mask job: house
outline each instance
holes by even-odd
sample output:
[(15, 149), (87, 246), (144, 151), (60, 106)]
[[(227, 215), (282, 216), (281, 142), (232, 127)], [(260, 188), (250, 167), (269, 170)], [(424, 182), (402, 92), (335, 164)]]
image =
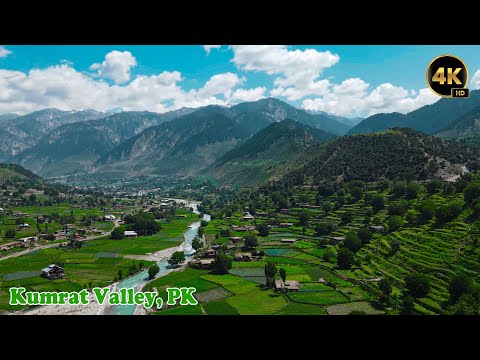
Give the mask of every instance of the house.
[(264, 217), (268, 216), (268, 213), (259, 211), (257, 213), (256, 211), (256, 216), (260, 217)]
[(213, 264), (215, 260), (213, 259), (201, 259), (196, 262), (197, 266), (198, 264), (201, 268), (205, 269), (209, 269), (212, 268)]
[(275, 280), (275, 289), (279, 291), (280, 291), (289, 292), (287, 291), (298, 292), (299, 290), (299, 282), (294, 280), (288, 280), (284, 282), (280, 279), (281, 280)]
[(378, 232), (382, 232), (384, 231), (384, 227), (382, 226), (369, 226), (369, 228), (371, 231)]
[(0, 212), (4, 212), (5, 210), (4, 209), (0, 207)]
[(298, 239), (288, 238), (290, 239), (285, 238), (280, 240), (282, 241), (280, 242), (285, 243), (294, 244), (297, 240)]
[(243, 216), (243, 220), (246, 221), (254, 220), (256, 218), (249, 213)]
[(6, 251), (10, 250), (16, 246), (19, 246), (23, 243), (21, 242), (15, 241), (17, 242), (13, 242), (5, 244), (0, 247), (0, 250)]
[(235, 256), (234, 260), (237, 261), (245, 261), (247, 262), (252, 261), (252, 256), (249, 254), (239, 253), (241, 254), (235, 254)]
[(345, 240), (345, 237), (330, 237), (330, 241), (335, 244), (342, 242)]
[(237, 231), (253, 231), (257, 228), (253, 225), (239, 226), (233, 225), (231, 226), (232, 230)]
[(223, 245), (216, 244), (211, 246), (213, 250), (217, 250), (221, 248), (222, 246)]
[(51, 280), (65, 278), (64, 268), (54, 264), (52, 264), (47, 267), (43, 269), (42, 268), (42, 272), (41, 276)]
[(238, 236), (234, 236), (229, 238), (232, 242), (233, 243), (237, 243), (245, 240), (243, 239), (245, 238)]
[(210, 249), (211, 250), (206, 250), (204, 253), (204, 257), (209, 258), (214, 258), (216, 254), (216, 250)]
[(23, 223), (25, 224), (21, 224), (16, 227), (19, 229), (29, 229), (31, 226), (29, 224)]
[(110, 222), (114, 222), (116, 219), (117, 218), (113, 215), (109, 214), (110, 215), (105, 215), (104, 217), (104, 221)]
[(133, 231), (124, 231), (124, 236), (127, 237), (136, 237), (138, 235), (137, 232)]
[(279, 226), (281, 228), (285, 228), (293, 226), (293, 223), (280, 223)]

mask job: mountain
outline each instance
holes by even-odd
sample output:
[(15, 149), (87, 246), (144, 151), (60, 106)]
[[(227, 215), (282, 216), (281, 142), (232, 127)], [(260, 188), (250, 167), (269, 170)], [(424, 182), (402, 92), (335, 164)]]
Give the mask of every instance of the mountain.
[(121, 112), (102, 119), (71, 123), (60, 126), (41, 139), (37, 144), (14, 157), (14, 162), (45, 176), (54, 176), (90, 170), (92, 164), (102, 155), (118, 144), (139, 133), (148, 127), (156, 124), (159, 119), (159, 114), (144, 112)]
[(231, 112), (238, 115), (245, 113), (253, 113), (262, 117), (270, 122), (277, 122), (289, 118), (318, 129), (337, 135), (343, 135), (352, 127), (338, 121), (332, 117), (321, 114), (312, 114), (306, 111), (294, 107), (286, 103), (274, 98), (266, 98), (253, 102), (247, 102), (239, 104), (230, 108)]
[(223, 184), (232, 184), (236, 186), (247, 186), (259, 184), (267, 180), (271, 180), (280, 177), (289, 171), (304, 164), (309, 158), (306, 151), (314, 145), (327, 141), (333, 140), (336, 136), (300, 123), (291, 119), (287, 119), (280, 122), (275, 122), (258, 132), (246, 141), (227, 153), (202, 174), (213, 177)]
[(360, 122), (364, 120), (364, 118), (360, 117), (356, 117), (350, 118), (339, 116), (331, 114), (321, 111), (307, 111), (311, 114), (320, 114), (335, 120), (350, 127), (352, 127), (360, 123)]
[(7, 121), (2, 121), (0, 132), (0, 160), (10, 159), (21, 152), (37, 144), (40, 139), (54, 129), (65, 124), (102, 118), (105, 114), (92, 110), (74, 111), (64, 111), (56, 109), (45, 109), (11, 119)]
[(286, 175), (284, 181), (296, 184), (329, 181), (348, 181), (356, 179), (367, 181), (376, 181), (383, 178), (392, 179), (396, 178), (421, 180), (430, 179), (456, 180), (463, 173), (480, 168), (480, 149), (471, 148), (452, 141), (446, 141), (411, 129), (401, 128), (395, 128), (385, 132), (342, 137), (331, 142), (321, 145), (313, 150), (318, 154), (302, 168)]
[(11, 113), (7, 114), (0, 114), (0, 122), (1, 122), (5, 120), (10, 121), (8, 120), (12, 120), (19, 117), (20, 115), (15, 114)]
[(30, 171), (25, 169), (19, 165), (15, 164), (8, 164), (0, 163), (0, 181), (5, 182), (3, 181), (10, 180), (37, 180), (42, 179), (37, 175)]
[(480, 106), (476, 106), (473, 110), (460, 117), (454, 122), (438, 133), (436, 135), (443, 138), (458, 139), (471, 137), (477, 134), (480, 134)]
[(160, 125), (151, 127), (118, 146), (101, 158), (97, 163), (98, 173), (135, 174), (191, 175), (195, 174), (207, 166), (212, 164), (222, 155), (233, 148), (242, 140), (252, 135), (254, 130), (249, 126), (230, 118), (231, 114), (229, 109), (217, 106), (209, 106)]
[(369, 117), (348, 131), (349, 135), (374, 132), (379, 131), (383, 131), (393, 127), (406, 127), (421, 131), (428, 134), (434, 134), (448, 127), (452, 124), (459, 118), (478, 106), (480, 101), (480, 90), (471, 91), (470, 98), (466, 99), (450, 98), (443, 98), (431, 105), (427, 105), (405, 115), (397, 113), (383, 114), (377, 114)]

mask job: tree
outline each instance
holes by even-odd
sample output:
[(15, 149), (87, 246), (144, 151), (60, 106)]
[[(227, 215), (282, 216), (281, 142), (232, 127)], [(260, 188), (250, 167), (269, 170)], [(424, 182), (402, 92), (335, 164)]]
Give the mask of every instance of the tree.
[(391, 249), (389, 253), (390, 257), (391, 256), (397, 253), (400, 249), (401, 243), (399, 239), (395, 238), (391, 238), (389, 241), (389, 246), (390, 244)]
[(261, 237), (267, 237), (269, 235), (269, 231), (270, 231), (269, 227), (266, 223), (262, 223), (262, 224), (257, 225), (257, 229)]
[(322, 256), (323, 260), (327, 262), (330, 262), (331, 258), (335, 256), (334, 250), (330, 247), (328, 247), (325, 251)]
[(409, 314), (407, 315), (413, 314), (415, 302), (414, 304), (414, 299), (410, 294), (406, 293), (404, 293), (402, 297), (402, 309), (404, 314)]
[(230, 229), (226, 228), (227, 229), (221, 229), (220, 232), (220, 236), (222, 237), (226, 237), (230, 236)]
[(118, 271), (117, 276), (118, 280), (122, 280), (123, 276), (123, 273), (121, 269), (119, 270)]
[(257, 236), (254, 233), (250, 232), (246, 234), (244, 238), (245, 238), (245, 247), (250, 248), (254, 248), (259, 245), (258, 244)]
[(339, 252), (337, 256), (337, 262), (338, 266), (342, 269), (349, 269), (354, 262), (354, 255), (348, 248), (344, 247), (342, 247)]
[(361, 249), (362, 243), (360, 239), (355, 232), (351, 231), (347, 233), (343, 245), (351, 251), (356, 252)]
[(284, 283), (286, 280), (286, 270), (284, 268), (280, 268), (279, 270), (279, 274), (281, 278), (283, 281)]
[(192, 241), (192, 248), (196, 251), (197, 251), (203, 247), (203, 241), (197, 236), (196, 235)]
[(205, 220), (201, 220), (201, 222), (200, 226), (202, 227), (206, 227), (208, 224), (209, 223)]
[(391, 204), (388, 209), (388, 214), (391, 215), (398, 215), (403, 216), (408, 208), (409, 206), (408, 201), (403, 199), (398, 201), (395, 204)]
[(232, 267), (232, 258), (226, 255), (221, 253), (217, 253), (215, 257), (214, 263), (214, 267), (218, 274), (227, 274), (228, 272)]
[(450, 221), (454, 220), (461, 212), (461, 206), (458, 202), (453, 202), (453, 203), (446, 205), (443, 206), (438, 209), (436, 213), (437, 222), (440, 224), (443, 224)]
[(362, 196), (363, 192), (363, 189), (359, 187), (355, 187), (351, 189), (350, 193), (352, 197), (355, 202), (359, 200)]
[(29, 197), (29, 202), (33, 204), (36, 203), (37, 199), (36, 195), (35, 194), (31, 194)]
[(383, 300), (387, 301), (389, 298), (392, 291), (392, 286), (390, 281), (389, 278), (383, 277), (378, 284), (383, 296)]
[(372, 238), (372, 232), (367, 228), (362, 228), (358, 230), (357, 235), (360, 240), (361, 240), (362, 244), (368, 244)]
[(463, 191), (465, 203), (470, 205), (474, 203), (474, 201), (479, 199), (480, 197), (480, 182), (476, 181), (468, 184)]
[(479, 315), (480, 311), (480, 303), (474, 295), (470, 294), (462, 294), (458, 300), (455, 304), (449, 307), (449, 312), (454, 315)]
[(397, 198), (402, 196), (405, 194), (407, 187), (406, 183), (402, 181), (398, 182), (395, 182), (392, 188), (392, 194)]
[(15, 229), (7, 229), (5, 233), (5, 237), (8, 238), (14, 238), (16, 234), (16, 233)]
[(159, 273), (160, 269), (158, 265), (154, 264), (148, 270), (149, 279), (151, 280), (155, 278), (155, 276)]
[(310, 217), (309, 213), (305, 211), (301, 211), (299, 214), (299, 218), (300, 224), (304, 225), (304, 226), (308, 225), (308, 224)]
[(393, 232), (394, 231), (398, 230), (403, 224), (403, 220), (400, 216), (396, 215), (389, 217), (388, 222), (389, 230)]
[(442, 186), (442, 182), (438, 180), (434, 180), (427, 182), (425, 186), (428, 194), (432, 195), (439, 191), (440, 190)]
[(452, 277), (450, 281), (449, 286), (450, 301), (453, 303), (457, 302), (460, 297), (464, 294), (470, 294), (473, 290), (473, 283), (472, 279), (468, 276), (463, 274), (459, 274)]
[(419, 222), (424, 223), (428, 221), (434, 217), (435, 216), (436, 208), (435, 202), (432, 200), (426, 200), (421, 203), (418, 208), (419, 213), (418, 218)]
[(322, 205), (322, 208), (326, 215), (327, 214), (331, 211), (331, 205), (329, 201), (325, 201)]
[(274, 283), (274, 279), (277, 272), (277, 268), (276, 263), (272, 262), (267, 262), (264, 267), (264, 271), (266, 279), (266, 286), (269, 288), (273, 287)]
[(411, 273), (406, 275), (404, 279), (406, 287), (411, 295), (416, 298), (422, 298), (426, 296), (430, 290), (430, 284), (429, 280), (425, 275), (416, 273)]
[(353, 217), (353, 216), (352, 212), (348, 211), (347, 211), (342, 214), (341, 219), (344, 224), (348, 224), (352, 221)]
[(409, 183), (406, 188), (405, 195), (406, 199), (410, 199), (409, 200), (417, 198), (420, 188), (420, 187), (418, 184), (414, 183)]
[(381, 195), (375, 195), (372, 197), (371, 204), (372, 208), (375, 214), (381, 210), (384, 209), (385, 205), (385, 201), (383, 196)]
[(185, 260), (185, 255), (183, 251), (177, 251), (172, 254), (170, 259), (168, 261), (169, 264), (175, 267), (179, 264), (183, 263)]
[(321, 222), (314, 226), (314, 228), (315, 234), (318, 236), (325, 235), (329, 235), (335, 228), (332, 222)]
[(114, 229), (113, 230), (110, 236), (111, 239), (118, 240), (123, 239), (125, 237), (124, 232), (121, 228), (118, 227)]

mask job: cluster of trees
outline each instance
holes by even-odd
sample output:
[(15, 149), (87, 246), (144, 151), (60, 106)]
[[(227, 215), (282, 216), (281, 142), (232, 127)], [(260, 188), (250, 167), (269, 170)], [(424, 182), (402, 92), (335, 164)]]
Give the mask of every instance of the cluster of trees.
[(123, 218), (126, 225), (127, 230), (131, 230), (135, 231), (138, 235), (152, 235), (158, 232), (162, 229), (161, 225), (156, 221), (154, 215), (150, 213), (143, 212), (139, 212), (138, 214), (131, 215), (127, 215)]

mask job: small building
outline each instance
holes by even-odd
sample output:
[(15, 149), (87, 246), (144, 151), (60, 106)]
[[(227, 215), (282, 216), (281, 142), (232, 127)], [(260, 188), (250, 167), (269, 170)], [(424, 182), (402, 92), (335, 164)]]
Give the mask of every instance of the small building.
[(201, 268), (206, 269), (210, 269), (212, 267), (215, 260), (213, 259), (200, 259), (197, 263)]
[(280, 223), (279, 226), (281, 228), (285, 228), (293, 226), (293, 223)]
[(256, 230), (256, 227), (253, 225), (239, 226), (233, 225), (231, 226), (232, 230), (237, 231), (252, 231)]
[(212, 249), (208, 250), (207, 249), (204, 253), (204, 257), (209, 258), (214, 258), (216, 255), (216, 250)]
[(117, 218), (113, 215), (109, 214), (110, 215), (105, 215), (104, 217), (104, 221), (110, 222), (114, 222), (116, 219)]
[(277, 291), (281, 291), (288, 292), (288, 291), (297, 292), (299, 291), (299, 282), (294, 280), (286, 280), (284, 283), (281, 279), (279, 280), (275, 280), (275, 288)]
[(335, 244), (337, 244), (344, 241), (345, 239), (345, 237), (330, 237), (330, 241)]
[(222, 246), (223, 245), (215, 244), (211, 246), (213, 250), (217, 250), (221, 248)]
[(127, 237), (136, 237), (138, 235), (137, 232), (133, 231), (124, 231), (124, 236)]
[(252, 261), (252, 256), (249, 254), (245, 254), (241, 253), (239, 254), (235, 254), (234, 260), (237, 261), (243, 261), (248, 262)]
[(237, 243), (245, 240), (244, 239), (244, 238), (240, 236), (234, 236), (229, 238), (232, 242), (233, 243)]
[(378, 232), (383, 232), (384, 230), (384, 226), (369, 226), (369, 228), (371, 231)]
[(243, 216), (243, 220), (246, 221), (254, 220), (255, 218), (254, 216), (248, 213), (249, 214), (247, 214)]
[(4, 209), (0, 207), (0, 212), (4, 212), (5, 210)]
[(0, 248), (0, 250), (7, 251), (12, 249), (16, 246), (21, 246), (22, 244), (22, 242), (15, 241), (17, 242), (6, 243), (8, 244), (3, 244)]
[(298, 239), (289, 238), (288, 238), (281, 239), (281, 242), (284, 243), (294, 244), (297, 240)]
[(31, 226), (29, 224), (25, 223), (23, 224), (21, 224), (16, 227), (19, 229), (29, 229)]
[(41, 276), (51, 280), (56, 279), (60, 279), (65, 278), (64, 268), (54, 264), (52, 264), (47, 267), (43, 269), (42, 268), (42, 272)]

